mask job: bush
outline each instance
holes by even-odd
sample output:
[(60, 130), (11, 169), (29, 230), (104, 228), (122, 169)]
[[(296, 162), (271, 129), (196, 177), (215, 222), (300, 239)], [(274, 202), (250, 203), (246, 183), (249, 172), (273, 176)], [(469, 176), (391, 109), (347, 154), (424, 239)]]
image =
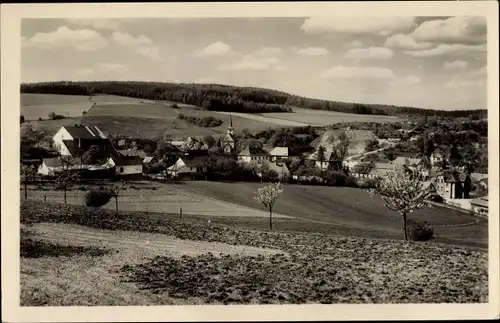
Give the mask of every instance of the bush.
[(43, 119), (44, 118), (40, 117), (39, 116), (38, 121), (42, 121)]
[(171, 108), (176, 109), (180, 109), (178, 105), (174, 103), (171, 107)]
[(357, 185), (361, 188), (367, 189), (370, 188), (376, 188), (377, 185), (379, 180), (377, 179), (367, 179), (362, 181)]
[(112, 196), (111, 195), (109, 191), (102, 189), (98, 189), (100, 190), (89, 190), (85, 196), (85, 200), (86, 206), (95, 207), (100, 207), (106, 204), (110, 201)]
[(414, 220), (409, 219), (407, 222), (407, 230), (408, 236), (411, 240), (416, 241), (427, 241), (431, 239), (432, 239), (434, 233), (434, 229), (425, 221), (422, 222)]

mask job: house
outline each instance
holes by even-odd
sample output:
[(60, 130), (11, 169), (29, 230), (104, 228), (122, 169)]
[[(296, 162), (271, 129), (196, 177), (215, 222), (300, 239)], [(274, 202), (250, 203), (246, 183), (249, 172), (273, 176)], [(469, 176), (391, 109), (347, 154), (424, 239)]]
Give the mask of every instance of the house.
[(62, 126), (59, 130), (53, 137), (53, 141), (60, 154), (64, 156), (79, 157), (93, 145), (97, 145), (103, 152), (107, 152), (113, 149), (111, 142), (107, 137), (98, 127), (89, 125), (76, 124), (72, 126)]
[(471, 210), (475, 213), (482, 215), (488, 215), (488, 196), (486, 196), (479, 198), (475, 199), (470, 202), (471, 208)]
[(471, 189), (471, 180), (470, 176), (464, 173), (460, 173), (451, 171), (441, 171), (436, 177), (435, 182), (436, 192), (445, 199), (465, 199), (469, 198), (469, 194)]
[[(274, 171), (278, 174), (278, 178), (280, 181), (284, 181), (289, 178), (290, 174), (290, 172), (287, 166), (283, 163), (274, 163), (268, 160), (261, 160), (256, 162), (256, 163), (259, 167), (258, 168), (262, 167), (267, 167), (270, 171)], [(262, 174), (260, 172), (256, 172), (259, 177), (262, 177)]]
[(205, 178), (204, 171), (205, 163), (208, 156), (186, 155), (181, 157), (177, 160), (175, 164), (167, 168), (167, 174), (172, 178), (180, 180), (192, 180), (203, 179)]
[(55, 172), (59, 171), (66, 167), (66, 169), (70, 169), (78, 171), (84, 168), (80, 158), (74, 157), (76, 158), (65, 158), (65, 161), (61, 160), (61, 158), (44, 158), (38, 168), (38, 174), (45, 176), (51, 176)]
[(269, 150), (268, 151), (268, 152), (270, 156), (270, 160), (274, 162), (287, 160), (289, 156), (288, 155), (289, 152), (288, 147), (275, 147)]
[(245, 148), (237, 154), (237, 160), (243, 162), (249, 163), (253, 161), (271, 160), (271, 155), (265, 150), (261, 148), (248, 146)]
[(402, 169), (403, 167), (407, 167), (411, 169), (414, 169), (419, 166), (423, 165), (423, 160), (420, 158), (418, 158), (404, 157), (399, 156), (391, 162), (395, 170), (396, 169)]
[(180, 148), (181, 151), (188, 152), (194, 150), (207, 150), (208, 148), (202, 140), (192, 137), (188, 137), (184, 143)]
[(135, 156), (141, 158), (143, 164), (148, 164), (152, 162), (154, 158), (154, 156), (148, 156), (148, 155), (144, 150), (128, 149), (126, 150), (118, 150), (118, 153), (123, 156)]
[(309, 155), (308, 159), (314, 161), (315, 166), (323, 170), (335, 169), (339, 169), (343, 166), (341, 161), (336, 158), (334, 153), (332, 152), (327, 152), (325, 151), (323, 160), (320, 160), (320, 158), (318, 155), (318, 151), (315, 151), (315, 152)]
[(142, 177), (143, 170), (143, 166), (142, 159), (138, 156), (125, 156), (117, 154), (118, 155), (113, 156), (109, 158), (106, 165), (110, 166), (115, 168), (115, 175), (121, 177), (134, 178), (138, 178)]
[(373, 168), (368, 174), (368, 178), (380, 178), (386, 176), (390, 173), (394, 171), (393, 165), (389, 163), (375, 163), (374, 167)]

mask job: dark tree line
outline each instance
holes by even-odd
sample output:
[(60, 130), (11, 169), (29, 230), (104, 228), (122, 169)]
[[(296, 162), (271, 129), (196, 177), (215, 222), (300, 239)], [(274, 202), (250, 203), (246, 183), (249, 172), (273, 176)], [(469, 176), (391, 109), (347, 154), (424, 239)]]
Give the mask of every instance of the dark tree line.
[(227, 111), (252, 113), (273, 112), (286, 112), (291, 111), (291, 106), (312, 109), (371, 115), (412, 115), (450, 117), (464, 117), (485, 118), (488, 110), (429, 110), (411, 107), (376, 104), (367, 104), (321, 100), (302, 97), (275, 90), (250, 87), (240, 87), (216, 84), (194, 84), (124, 81), (76, 82), (61, 81), (57, 82), (31, 83), (21, 85), (21, 93), (34, 93), (80, 95), (110, 94), (152, 100), (164, 100), (178, 102), (202, 107), (208, 110)]

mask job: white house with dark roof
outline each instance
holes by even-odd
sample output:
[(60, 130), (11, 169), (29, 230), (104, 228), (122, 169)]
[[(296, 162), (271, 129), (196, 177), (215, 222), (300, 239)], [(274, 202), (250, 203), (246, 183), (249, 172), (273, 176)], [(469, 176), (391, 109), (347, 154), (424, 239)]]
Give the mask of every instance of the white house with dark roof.
[(110, 142), (106, 135), (96, 126), (79, 124), (76, 124), (71, 126), (62, 126), (59, 130), (53, 137), (53, 141), (60, 154), (64, 156), (76, 157), (80, 156), (93, 145), (96, 145), (104, 149), (109, 149)]
[(283, 161), (288, 159), (289, 153), (288, 147), (275, 147), (271, 149), (268, 152), (270, 156), (270, 160), (274, 162), (279, 161)]

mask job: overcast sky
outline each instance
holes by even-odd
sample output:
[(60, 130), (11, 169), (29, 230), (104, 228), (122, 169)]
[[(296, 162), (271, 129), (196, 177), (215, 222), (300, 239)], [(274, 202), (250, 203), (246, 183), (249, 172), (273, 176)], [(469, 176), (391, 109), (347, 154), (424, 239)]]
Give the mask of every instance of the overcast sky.
[(159, 18), (92, 20), (24, 19), (22, 25), (22, 82), (69, 80), (133, 80), (179, 82), (214, 83), (271, 88), (309, 97), (353, 102), (394, 104), (436, 109), (486, 109), (486, 19), (479, 17), (332, 18), (207, 18), (185, 19)]

